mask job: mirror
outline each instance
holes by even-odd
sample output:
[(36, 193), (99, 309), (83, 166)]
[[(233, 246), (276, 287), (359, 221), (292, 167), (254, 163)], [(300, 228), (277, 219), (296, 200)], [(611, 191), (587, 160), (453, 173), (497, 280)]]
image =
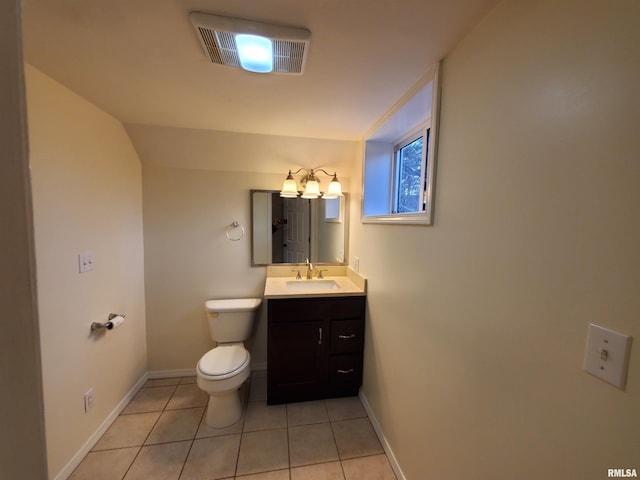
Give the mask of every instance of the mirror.
[(344, 263), (347, 257), (348, 233), (348, 196), (331, 199), (323, 199), (281, 198), (278, 191), (268, 190), (251, 190), (252, 236), (252, 266), (304, 263), (307, 257), (313, 263), (340, 265)]

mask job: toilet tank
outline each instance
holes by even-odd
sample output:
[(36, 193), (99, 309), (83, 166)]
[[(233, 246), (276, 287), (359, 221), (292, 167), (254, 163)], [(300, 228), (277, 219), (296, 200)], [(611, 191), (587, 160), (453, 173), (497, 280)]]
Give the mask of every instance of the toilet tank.
[(245, 298), (243, 299), (232, 299), (210, 300), (205, 303), (209, 327), (212, 339), (219, 343), (223, 343), (242, 342), (250, 337), (255, 319), (256, 311), (261, 303), (262, 299), (258, 298)]

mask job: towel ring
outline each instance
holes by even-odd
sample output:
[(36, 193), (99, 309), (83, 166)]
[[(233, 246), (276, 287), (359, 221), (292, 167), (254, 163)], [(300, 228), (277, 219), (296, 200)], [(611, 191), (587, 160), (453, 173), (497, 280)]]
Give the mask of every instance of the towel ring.
[[(235, 220), (233, 223), (227, 226), (226, 231), (226, 235), (229, 240), (233, 241), (237, 241), (241, 240), (244, 236), (245, 232), (244, 227)], [(236, 233), (232, 234), (232, 232), (236, 232), (237, 229), (240, 229), (240, 234)]]

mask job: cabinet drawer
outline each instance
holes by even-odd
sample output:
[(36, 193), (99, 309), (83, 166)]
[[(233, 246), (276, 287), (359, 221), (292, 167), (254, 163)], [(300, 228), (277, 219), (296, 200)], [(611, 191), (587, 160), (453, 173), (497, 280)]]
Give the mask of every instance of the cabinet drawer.
[(361, 320), (335, 320), (331, 322), (331, 338), (330, 349), (331, 353), (353, 353), (362, 351), (364, 343), (364, 322)]
[(338, 395), (356, 395), (362, 382), (362, 354), (349, 354), (347, 355), (332, 355), (330, 359), (329, 382), (332, 393)]
[(269, 322), (311, 321), (315, 320), (364, 318), (365, 297), (327, 297), (322, 298), (280, 299), (272, 299), (268, 301)]

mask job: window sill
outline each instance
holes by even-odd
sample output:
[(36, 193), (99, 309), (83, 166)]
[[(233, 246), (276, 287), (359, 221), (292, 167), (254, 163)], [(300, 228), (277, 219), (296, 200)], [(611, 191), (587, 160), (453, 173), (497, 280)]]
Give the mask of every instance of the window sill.
[(432, 221), (430, 213), (426, 212), (420, 213), (395, 214), (362, 216), (361, 223), (378, 224), (388, 224), (411, 225), (432, 225)]

